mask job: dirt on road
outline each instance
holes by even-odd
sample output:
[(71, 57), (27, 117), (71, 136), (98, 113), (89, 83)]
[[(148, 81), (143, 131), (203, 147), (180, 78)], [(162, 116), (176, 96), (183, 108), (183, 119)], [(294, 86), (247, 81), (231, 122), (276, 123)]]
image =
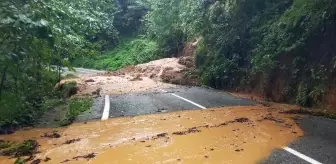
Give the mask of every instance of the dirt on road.
[[(40, 145), (34, 159), (42, 163), (90, 163), (94, 164), (113, 163), (193, 163), (236, 163), (256, 163), (267, 157), (274, 149), (283, 147), (303, 135), (302, 131), (295, 123), (294, 119), (300, 119), (300, 116), (281, 114), (281, 110), (295, 108), (294, 106), (282, 105), (273, 105), (267, 106), (262, 105), (252, 106), (232, 107), (202, 110), (187, 111), (131, 117), (115, 118), (104, 121), (96, 121), (81, 123), (77, 123), (65, 128), (49, 129), (34, 129), (18, 131), (11, 135), (0, 136), (0, 140), (21, 141), (29, 139), (36, 139)], [(13, 163), (16, 158), (9, 159), (9, 157), (0, 156), (0, 164), (4, 164)], [(61, 135), (57, 138), (52, 138), (40, 137), (46, 134), (56, 133)]]

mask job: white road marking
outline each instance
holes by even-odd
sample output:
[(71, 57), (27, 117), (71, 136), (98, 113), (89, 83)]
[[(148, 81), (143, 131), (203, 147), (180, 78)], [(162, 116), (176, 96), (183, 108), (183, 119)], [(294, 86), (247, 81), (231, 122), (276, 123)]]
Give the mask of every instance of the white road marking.
[(95, 70), (91, 69), (79, 68), (74, 67), (75, 71), (70, 71), (68, 68), (64, 67), (62, 69), (64, 74), (65, 73), (74, 73), (89, 74), (95, 74), (100, 73), (104, 73), (107, 71)]
[[(207, 109), (207, 108), (190, 100), (187, 99), (173, 93), (169, 93), (172, 95), (181, 99), (194, 105), (202, 109)], [(166, 93), (169, 92), (162, 89), (161, 90), (162, 92)]]
[[(299, 152), (295, 151), (295, 150), (288, 147), (284, 147), (283, 149), (292, 154), (295, 155), (300, 158), (312, 164), (323, 164), (319, 162)], [(207, 109), (207, 108), (196, 103), (192, 101), (177, 95), (173, 93), (169, 93), (172, 95), (179, 98), (192, 104), (201, 108), (202, 109)], [(159, 90), (163, 91), (162, 92), (167, 93), (169, 92), (162, 89)]]
[(91, 69), (79, 68), (75, 68), (75, 70), (81, 72), (94, 73), (104, 73), (105, 71)]
[(101, 120), (107, 120), (109, 117), (110, 104), (110, 100), (109, 95), (106, 95), (105, 98), (105, 104), (103, 114)]
[(303, 154), (301, 154), (301, 153), (294, 150), (288, 147), (284, 147), (283, 149), (292, 154), (295, 155), (300, 158), (312, 164), (322, 164), (322, 163), (315, 160)]

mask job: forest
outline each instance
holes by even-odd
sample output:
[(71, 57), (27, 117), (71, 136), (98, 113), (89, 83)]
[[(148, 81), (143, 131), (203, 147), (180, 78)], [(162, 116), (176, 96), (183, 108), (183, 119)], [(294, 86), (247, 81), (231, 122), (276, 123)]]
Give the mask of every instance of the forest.
[[(59, 72), (61, 67), (82, 67), (113, 71), (131, 65), (143, 63), (162, 58), (178, 56), (188, 42), (199, 40), (194, 54), (198, 77), (203, 85), (218, 89), (241, 91), (259, 95), (271, 101), (284, 102), (310, 107), (323, 107), (336, 106), (334, 100), (336, 92), (336, 0), (256, 0), (252, 1), (240, 0), (76, 0), (1, 0), (0, 6), (0, 127), (24, 125), (29, 125), (51, 106), (61, 103), (65, 97), (63, 91), (55, 90), (55, 84), (63, 78)], [(75, 100), (68, 106), (88, 106), (89, 101)]]

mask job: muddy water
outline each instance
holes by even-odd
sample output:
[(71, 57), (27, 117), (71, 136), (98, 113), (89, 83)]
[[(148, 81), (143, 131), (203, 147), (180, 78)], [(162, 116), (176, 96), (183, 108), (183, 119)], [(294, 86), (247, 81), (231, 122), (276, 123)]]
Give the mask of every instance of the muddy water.
[[(67, 159), (70, 160), (65, 163), (90, 163), (94, 164), (131, 163), (232, 163), (255, 163), (267, 157), (273, 149), (280, 148), (286, 145), (294, 140), (298, 137), (303, 135), (302, 132), (288, 115), (280, 115), (274, 107), (251, 106), (249, 107), (235, 107), (170, 113), (132, 117), (110, 119), (102, 122), (100, 121), (88, 122), (87, 124), (79, 123), (66, 128), (54, 129), (33, 129), (17, 132), (11, 135), (4, 136), (0, 136), (0, 139), (7, 140), (20, 141), (31, 138), (38, 140), (40, 144), (39, 151), (35, 158), (45, 159), (47, 157), (52, 159), (46, 163), (59, 163)], [(46, 132), (51, 132), (55, 130), (59, 131), (62, 137), (57, 139), (48, 139), (39, 137)], [(73, 157), (90, 154), (88, 153), (96, 153), (96, 157), (90, 160), (82, 159), (74, 160)], [(14, 159), (10, 159), (0, 156), (0, 164), (13, 163)], [(81, 138), (80, 141), (69, 145), (63, 144), (66, 140)], [(243, 117), (248, 118), (249, 122), (238, 122), (233, 120)], [(193, 134), (186, 131), (191, 128), (197, 129)], [(184, 135), (180, 135), (172, 134), (175, 132), (186, 132)], [(276, 118), (277, 122), (271, 119), (264, 119), (265, 115), (269, 118)]]

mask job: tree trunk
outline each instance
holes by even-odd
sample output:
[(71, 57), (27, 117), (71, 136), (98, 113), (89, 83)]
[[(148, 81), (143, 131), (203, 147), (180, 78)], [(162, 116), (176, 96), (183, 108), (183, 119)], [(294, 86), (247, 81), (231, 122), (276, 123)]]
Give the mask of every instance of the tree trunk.
[(0, 101), (2, 98), (2, 92), (4, 85), (6, 77), (6, 73), (7, 73), (8, 66), (6, 66), (3, 71), (0, 84)]
[(58, 64), (57, 68), (58, 74), (58, 83), (62, 82), (61, 81), (61, 68)]

